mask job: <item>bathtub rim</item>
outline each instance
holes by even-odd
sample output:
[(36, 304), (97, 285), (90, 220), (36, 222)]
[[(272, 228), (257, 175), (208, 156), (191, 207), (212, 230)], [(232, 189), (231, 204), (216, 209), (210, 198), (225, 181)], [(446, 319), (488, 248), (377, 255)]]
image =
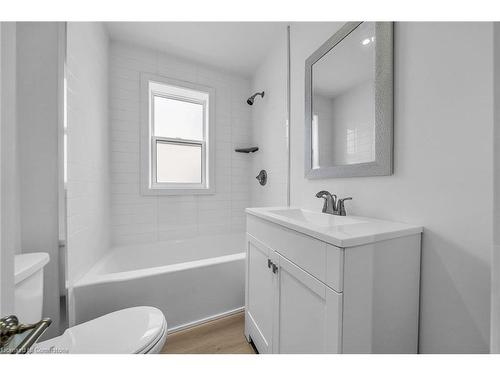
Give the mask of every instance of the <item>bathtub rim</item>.
[(82, 277), (74, 283), (73, 288), (85, 287), (99, 284), (103, 284), (140, 279), (145, 277), (177, 272), (184, 271), (189, 269), (209, 267), (218, 264), (223, 264), (246, 259), (246, 252), (244, 251), (233, 254), (196, 260), (166, 265), (119, 272), (99, 274), (96, 273), (96, 266), (109, 259), (112, 254), (109, 254), (105, 257)]

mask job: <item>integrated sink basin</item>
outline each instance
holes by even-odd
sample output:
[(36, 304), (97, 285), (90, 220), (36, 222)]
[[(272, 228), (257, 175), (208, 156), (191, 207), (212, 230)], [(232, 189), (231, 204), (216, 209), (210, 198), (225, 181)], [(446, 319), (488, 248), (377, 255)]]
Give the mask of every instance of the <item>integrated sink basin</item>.
[(318, 239), (336, 246), (346, 248), (405, 236), (423, 232), (422, 226), (394, 222), (371, 218), (352, 216), (338, 216), (304, 209), (295, 207), (267, 207), (263, 208), (246, 208), (247, 214), (265, 220)]
[(329, 227), (342, 225), (357, 224), (364, 222), (356, 218), (351, 217), (347, 216), (340, 216), (317, 212), (310, 211), (298, 208), (287, 208), (285, 209), (274, 209), (268, 210), (269, 214), (280, 216), (307, 224), (315, 225), (325, 227)]

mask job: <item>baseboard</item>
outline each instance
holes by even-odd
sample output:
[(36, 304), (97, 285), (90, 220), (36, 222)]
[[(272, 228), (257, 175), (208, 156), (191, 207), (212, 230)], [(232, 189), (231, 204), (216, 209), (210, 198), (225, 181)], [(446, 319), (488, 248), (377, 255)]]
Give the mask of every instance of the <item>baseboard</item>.
[(234, 309), (218, 314), (214, 315), (198, 320), (180, 325), (170, 328), (166, 331), (170, 334), (177, 332), (197, 326), (212, 321), (233, 315), (241, 312), (245, 310), (244, 306)]

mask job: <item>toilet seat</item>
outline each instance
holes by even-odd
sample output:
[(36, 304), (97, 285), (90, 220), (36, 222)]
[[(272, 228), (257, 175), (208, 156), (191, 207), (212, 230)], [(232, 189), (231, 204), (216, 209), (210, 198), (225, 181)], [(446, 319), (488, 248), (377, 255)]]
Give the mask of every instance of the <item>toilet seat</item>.
[(167, 332), (167, 323), (163, 314), (158, 308), (142, 306), (117, 311), (67, 329), (61, 336), (34, 345), (33, 353), (68, 353), (72, 354), (83, 353), (127, 354), (142, 353), (158, 353), (162, 348), (166, 340)]
[(163, 330), (158, 337), (158, 339), (151, 344), (142, 351), (135, 354), (156, 354), (160, 353), (164, 346), (166, 341), (167, 335), (167, 326), (166, 323)]

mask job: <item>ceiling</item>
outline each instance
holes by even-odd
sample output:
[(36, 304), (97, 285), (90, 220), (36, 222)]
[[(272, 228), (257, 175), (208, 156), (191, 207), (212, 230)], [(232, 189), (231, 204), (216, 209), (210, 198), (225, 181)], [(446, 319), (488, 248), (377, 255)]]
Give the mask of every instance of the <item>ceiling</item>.
[(200, 62), (249, 77), (253, 74), (273, 46), (281, 40), (285, 43), (286, 23), (276, 22), (107, 22), (106, 25), (112, 40), (124, 41), (140, 45), (188, 59)]
[(365, 82), (374, 80), (374, 68), (375, 60), (374, 43), (372, 39), (375, 35), (374, 23), (369, 22), (362, 24), (358, 27), (343, 40), (313, 65), (313, 80), (315, 94), (332, 98), (344, 92), (349, 89)]

